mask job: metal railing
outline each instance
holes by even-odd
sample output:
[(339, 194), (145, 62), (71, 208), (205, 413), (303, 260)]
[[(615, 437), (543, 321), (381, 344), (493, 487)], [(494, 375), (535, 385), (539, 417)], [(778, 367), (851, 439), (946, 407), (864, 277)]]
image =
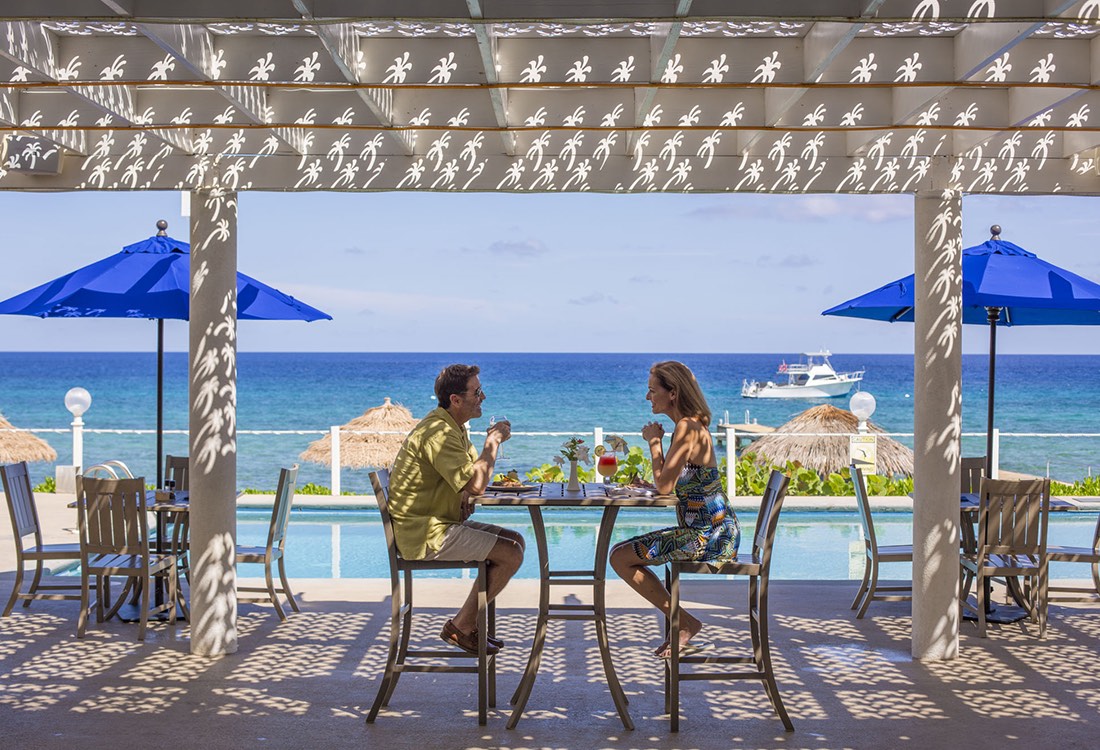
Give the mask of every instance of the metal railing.
[[(332, 441), (330, 484), (332, 494), (339, 495), (342, 491), (340, 460), (341, 436), (353, 434), (404, 435), (399, 431), (380, 431), (346, 430), (339, 426), (332, 426), (327, 431), (315, 429), (284, 429), (237, 430), (238, 436), (299, 436), (322, 437), (328, 433)], [(73, 458), (80, 457), (84, 433), (108, 435), (155, 435), (157, 430), (145, 429), (88, 428), (81, 425), (75, 425), (70, 428), (5, 428), (0, 431), (48, 434), (60, 434), (71, 433), (74, 447)], [(759, 432), (738, 432), (733, 425), (721, 425), (712, 434), (721, 444), (721, 453), (727, 457), (727, 478), (730, 496), (737, 496), (736, 463), (732, 455), (740, 437), (761, 437)], [(1080, 433), (1004, 432), (994, 429), (992, 465), (994, 478), (999, 473), (1002, 438), (1044, 438), (1083, 439), (1100, 438), (1100, 433)], [(641, 432), (617, 431), (613, 433), (598, 425), (590, 430), (547, 431), (513, 431), (513, 437), (543, 438), (580, 436), (587, 440), (590, 435), (595, 446), (603, 443), (605, 435), (614, 434), (626, 437), (641, 437)], [(801, 437), (837, 437), (839, 433), (788, 433), (772, 432), (766, 434), (779, 436), (796, 434)], [(895, 438), (914, 438), (914, 432), (898, 433), (869, 433), (874, 435)], [(963, 432), (960, 437), (985, 438), (985, 432)], [(188, 430), (164, 430), (162, 434), (187, 436)], [(471, 435), (485, 435), (480, 430)]]

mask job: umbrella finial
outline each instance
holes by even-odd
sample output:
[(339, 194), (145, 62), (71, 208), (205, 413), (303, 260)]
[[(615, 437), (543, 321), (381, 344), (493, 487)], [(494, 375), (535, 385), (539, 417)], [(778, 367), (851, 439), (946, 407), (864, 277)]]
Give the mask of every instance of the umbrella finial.
[(167, 236), (167, 232), (168, 224), (166, 220), (162, 219), (156, 222), (157, 236)]
[(1000, 225), (995, 224), (990, 227), (991, 236), (990, 240), (998, 240), (1002, 230)]

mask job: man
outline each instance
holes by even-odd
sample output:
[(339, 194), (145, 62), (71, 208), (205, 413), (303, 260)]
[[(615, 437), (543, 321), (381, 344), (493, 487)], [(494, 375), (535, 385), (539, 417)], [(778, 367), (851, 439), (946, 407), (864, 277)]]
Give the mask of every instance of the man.
[[(483, 493), (491, 479), (499, 445), (510, 438), (510, 423), (506, 421), (490, 426), (480, 455), (473, 446), (464, 426), (470, 419), (481, 417), (484, 395), (477, 366), (454, 364), (442, 369), (434, 384), (438, 407), (424, 417), (405, 439), (391, 470), (389, 507), (399, 552), (407, 560), (487, 561), (487, 599), (494, 600), (521, 565), (526, 544), (519, 533), (469, 519), (475, 508), (473, 498)], [(446, 623), (440, 635), (443, 640), (472, 653), (477, 653), (477, 590), (476, 583), (458, 613)], [(487, 651), (493, 655), (504, 645), (498, 639), (489, 638)]]

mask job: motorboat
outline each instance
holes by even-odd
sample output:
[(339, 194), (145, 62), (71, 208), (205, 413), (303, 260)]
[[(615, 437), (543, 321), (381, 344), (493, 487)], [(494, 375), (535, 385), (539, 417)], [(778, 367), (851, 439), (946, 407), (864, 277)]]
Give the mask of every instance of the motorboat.
[(743, 380), (741, 395), (745, 398), (833, 398), (847, 395), (863, 378), (865, 370), (837, 373), (829, 361), (831, 354), (827, 349), (815, 352), (807, 352), (803, 354), (805, 361), (788, 364), (784, 362), (778, 366), (776, 381), (753, 381)]

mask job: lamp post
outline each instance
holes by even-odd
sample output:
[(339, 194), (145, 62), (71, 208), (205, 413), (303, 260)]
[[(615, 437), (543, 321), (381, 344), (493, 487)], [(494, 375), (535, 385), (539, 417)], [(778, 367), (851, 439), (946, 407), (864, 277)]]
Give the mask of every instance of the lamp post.
[(81, 472), (83, 459), (83, 421), (82, 416), (90, 406), (92, 399), (90, 393), (82, 387), (73, 387), (65, 395), (64, 402), (66, 407), (73, 416), (72, 427), (73, 462), (76, 472)]

